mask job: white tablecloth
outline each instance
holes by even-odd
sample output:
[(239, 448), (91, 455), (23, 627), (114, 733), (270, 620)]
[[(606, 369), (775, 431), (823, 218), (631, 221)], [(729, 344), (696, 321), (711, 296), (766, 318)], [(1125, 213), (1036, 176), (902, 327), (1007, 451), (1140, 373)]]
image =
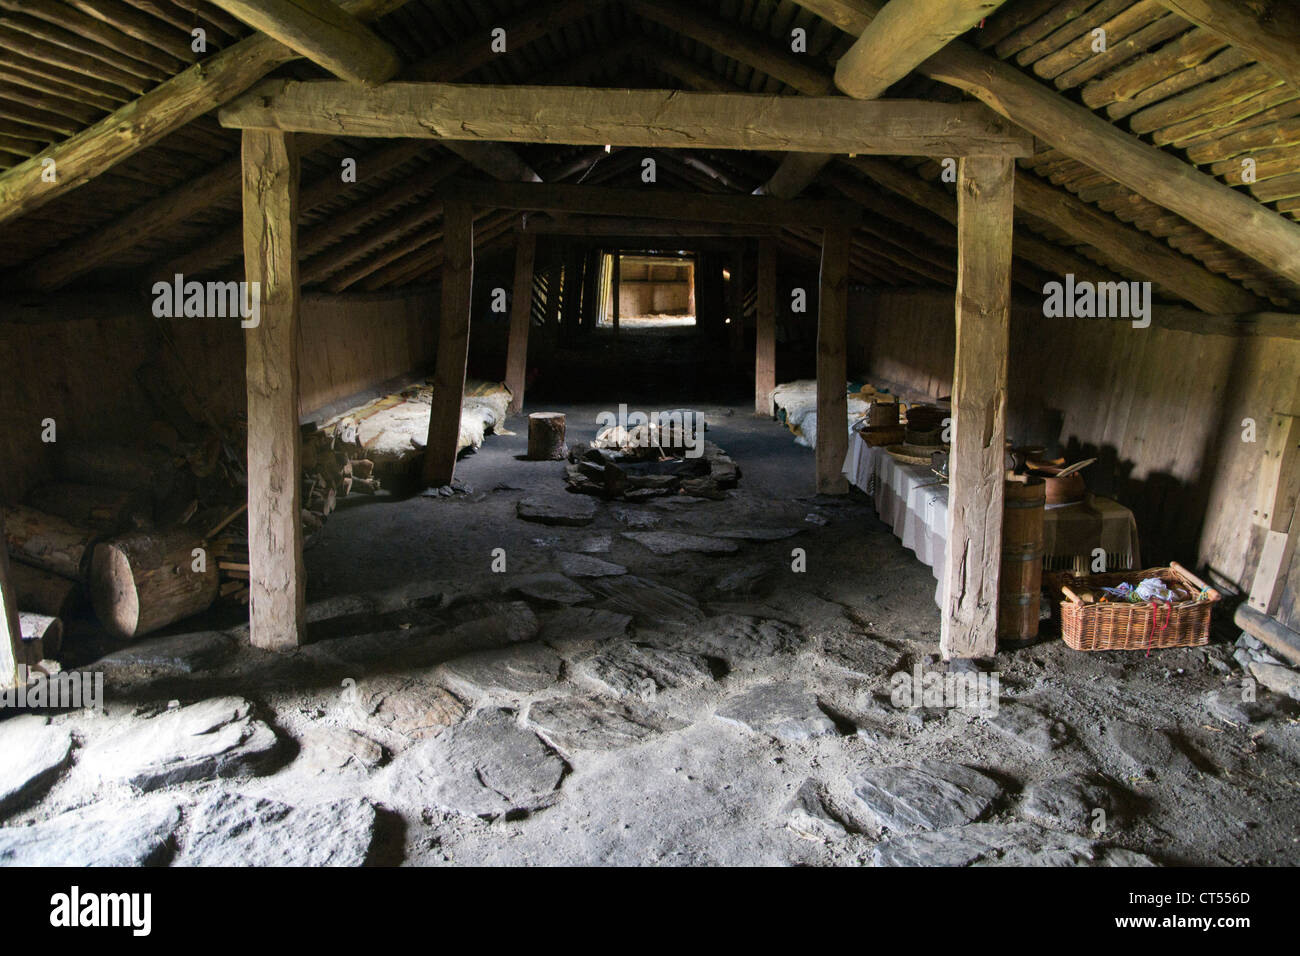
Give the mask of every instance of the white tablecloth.
[[(942, 605), (942, 580), (947, 533), (948, 489), (927, 466), (900, 463), (882, 448), (868, 446), (856, 433), (851, 438), (843, 472), (852, 484), (873, 496), (878, 514), (905, 546), (932, 569), (937, 582), (936, 603)], [(1046, 509), (1044, 534), (1045, 546), (1044, 568), (1051, 570), (1071, 569), (1085, 574), (1089, 569), (1094, 547), (1105, 547), (1108, 570), (1136, 567), (1139, 559), (1136, 523), (1130, 510), (1112, 500), (1089, 495), (1085, 502)]]

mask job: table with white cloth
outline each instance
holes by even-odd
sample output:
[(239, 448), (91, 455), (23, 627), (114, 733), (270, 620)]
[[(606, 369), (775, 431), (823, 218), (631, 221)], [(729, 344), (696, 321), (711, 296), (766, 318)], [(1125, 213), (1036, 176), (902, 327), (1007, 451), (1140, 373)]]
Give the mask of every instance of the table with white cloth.
[[(901, 462), (881, 447), (868, 446), (858, 434), (852, 434), (843, 472), (851, 483), (873, 497), (878, 514), (907, 548), (932, 569), (937, 580), (936, 603), (942, 604), (942, 580), (947, 531), (948, 487), (926, 466)], [(1068, 570), (1088, 574), (1097, 548), (1105, 550), (1107, 570), (1137, 568), (1140, 559), (1136, 522), (1131, 511), (1112, 499), (1089, 495), (1080, 503), (1046, 507), (1044, 527), (1044, 570)]]

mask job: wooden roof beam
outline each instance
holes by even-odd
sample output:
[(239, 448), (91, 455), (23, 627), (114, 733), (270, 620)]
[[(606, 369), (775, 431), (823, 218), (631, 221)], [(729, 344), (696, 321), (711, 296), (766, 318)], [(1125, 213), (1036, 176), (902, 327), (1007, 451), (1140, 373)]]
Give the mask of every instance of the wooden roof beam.
[(746, 195), (680, 192), (663, 189), (622, 189), (582, 185), (502, 183), (452, 179), (444, 182), (435, 193), (439, 198), (464, 200), (480, 207), (491, 208), (690, 221), (734, 223), (750, 225), (853, 225), (859, 218), (856, 211), (846, 209), (842, 203), (780, 200)]
[(769, 149), (840, 153), (922, 155), (1031, 155), (1033, 140), (977, 104), (949, 104), (903, 100), (857, 101), (841, 97), (822, 98), (648, 90), (402, 83), (366, 88), (330, 81), (272, 80), (219, 111), (220, 122), (230, 128), (260, 127), (351, 136), (398, 137), (707, 149)]
[[(1300, 225), (1196, 169), (1177, 157), (1142, 141), (1010, 65), (956, 40), (918, 66), (920, 73), (973, 95), (1039, 139), (1179, 216), (1292, 282), (1300, 285)], [(795, 0), (799, 4), (854, 36), (860, 36), (885, 6), (880, 0)]]
[(209, 0), (215, 5), (249, 26), (275, 39), (343, 80), (367, 84), (381, 84), (396, 75), (401, 64), (397, 52), (355, 17), (330, 0)]
[[(177, 74), (78, 133), (50, 146), (23, 162), (0, 174), (0, 222), (6, 222), (28, 213), (72, 189), (96, 177), (123, 160), (242, 93), (270, 71), (298, 56), (292, 49), (265, 35), (259, 34), (240, 41)], [(401, 6), (407, 0), (344, 0), (343, 9), (363, 19), (374, 19)], [(54, 163), (54, 181), (47, 180), (48, 160)]]
[(1216, 34), (1273, 71), (1295, 89), (1300, 91), (1300, 8), (1291, 0), (1258, 0), (1248, 3), (1237, 0), (1159, 0), (1165, 7), (1189, 21)]

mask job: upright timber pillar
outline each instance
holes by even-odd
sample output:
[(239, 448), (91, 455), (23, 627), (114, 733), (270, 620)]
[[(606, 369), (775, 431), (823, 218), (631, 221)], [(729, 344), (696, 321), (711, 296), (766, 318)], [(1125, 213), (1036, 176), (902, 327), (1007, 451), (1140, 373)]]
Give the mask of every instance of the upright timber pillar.
[(846, 494), (848, 483), (842, 472), (848, 448), (846, 332), (850, 233), (846, 227), (828, 227), (824, 233), (821, 264), (817, 345), (817, 420), (815, 453), (817, 493), (826, 494)]
[(474, 252), (472, 207), (467, 203), (455, 201), (444, 204), (444, 230), (439, 331), (429, 428), (421, 477), (427, 487), (449, 485), (454, 475), (468, 353), (472, 296)]
[(730, 324), (728, 328), (729, 347), (734, 352), (741, 352), (744, 344), (744, 300), (746, 279), (744, 267), (745, 257), (745, 250), (742, 245), (731, 258), (731, 276), (729, 286), (729, 306)]
[(769, 415), (771, 395), (776, 386), (775, 351), (776, 307), (776, 258), (774, 241), (766, 238), (759, 240), (756, 314), (755, 414)]
[(1004, 448), (1008, 354), (1010, 282), (1012, 258), (1014, 162), (1008, 158), (968, 157), (961, 159), (958, 195), (958, 269), (956, 303), (956, 363), (954, 372), (946, 562), (940, 650), (944, 659), (994, 656), (996, 652), (997, 611), (1002, 529), (1005, 452)]
[(613, 249), (612, 255), (611, 294), (612, 323), (615, 338), (617, 341), (620, 325), (621, 268), (621, 252), (617, 249)]
[(245, 129), (242, 142), (243, 245), (247, 279), (252, 289), (260, 289), (259, 324), (248, 328), (246, 342), (248, 506), (250, 601), (250, 636), (252, 645), (273, 650), (299, 646), (303, 636), (305, 580), (300, 513), (301, 483), (298, 377), (298, 335), (300, 300), (297, 246), (299, 160), (293, 134), (273, 130)]
[(517, 413), (523, 408), (528, 351), (528, 340), (531, 324), (536, 237), (534, 233), (524, 232), (517, 235), (512, 308), (508, 338), (506, 370), (506, 384), (512, 395), (509, 411)]
[(0, 614), (4, 631), (0, 636), (0, 690), (16, 686), (19, 681), (18, 666), (23, 660), (20, 619), (14, 590), (10, 582), (8, 549), (4, 546), (4, 516), (0, 513)]

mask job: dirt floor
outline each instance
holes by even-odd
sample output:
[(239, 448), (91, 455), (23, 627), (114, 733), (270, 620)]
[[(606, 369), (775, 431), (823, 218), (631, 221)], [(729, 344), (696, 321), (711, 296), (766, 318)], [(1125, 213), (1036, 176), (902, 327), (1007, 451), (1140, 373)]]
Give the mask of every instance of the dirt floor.
[[(251, 650), (245, 624), (195, 633), (193, 621), (88, 665), (107, 674), (107, 711), (0, 720), (0, 744), (40, 735), (68, 743), (68, 757), (1, 810), (0, 862), (90, 862), (509, 864), (1300, 864), (1300, 730), (1293, 703), (1260, 687), (1256, 702), (1244, 702), (1232, 644), (1152, 653), (1076, 654), (1054, 639), (979, 665), (1000, 683), (996, 710), (896, 706), (890, 691), (918, 668), (940, 672), (935, 577), (882, 526), (865, 496), (815, 497), (812, 452), (741, 404), (696, 406), (709, 420), (709, 436), (741, 465), (743, 479), (724, 501), (660, 499), (633, 505), (565, 493), (562, 464), (524, 461), (526, 423), (519, 418), (458, 465), (461, 494), (347, 499), (308, 552), (309, 644), (288, 655)], [(543, 511), (591, 508), (589, 523), (553, 526), (519, 518), (520, 501)], [(601, 406), (564, 404), (571, 440), (591, 440)]]

